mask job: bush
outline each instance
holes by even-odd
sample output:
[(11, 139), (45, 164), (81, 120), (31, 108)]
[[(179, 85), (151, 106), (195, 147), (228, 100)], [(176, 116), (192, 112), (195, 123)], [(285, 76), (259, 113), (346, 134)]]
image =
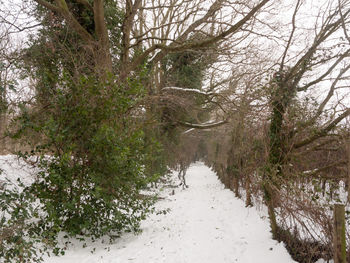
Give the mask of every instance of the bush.
[[(20, 128), (12, 137), (17, 138), (30, 134), (41, 138), (41, 143), (35, 146), (31, 152), (21, 153), (21, 157), (27, 159), (38, 157), (38, 172), (34, 183), (24, 188), (22, 194), (10, 189), (3, 196), (1, 205), (8, 215), (1, 223), (1, 229), (12, 227), (20, 220), (21, 228), (13, 228), (19, 233), (24, 232), (29, 233), (22, 243), (12, 239), (7, 241), (6, 246), (0, 252), (0, 256), (11, 262), (22, 253), (23, 262), (28, 258), (34, 258), (27, 245), (39, 241), (56, 254), (64, 252), (56, 245), (57, 234), (64, 231), (67, 237), (89, 238), (94, 239), (107, 235), (112, 239), (118, 236), (123, 231), (139, 231), (140, 222), (151, 211), (155, 200), (155, 196), (147, 196), (139, 193), (158, 177), (144, 173), (151, 158), (148, 152), (148, 146), (155, 152), (156, 143), (152, 144), (148, 141), (146, 147), (141, 116), (137, 114), (144, 90), (137, 80), (129, 82), (127, 87), (118, 85), (112, 78), (104, 83), (85, 77), (74, 83), (69, 76), (64, 76), (44, 112), (40, 109), (24, 109), (19, 119)], [(18, 203), (21, 197), (25, 202), (22, 209), (8, 209)], [(40, 204), (34, 209), (32, 204)], [(40, 260), (38, 255), (34, 260)]]

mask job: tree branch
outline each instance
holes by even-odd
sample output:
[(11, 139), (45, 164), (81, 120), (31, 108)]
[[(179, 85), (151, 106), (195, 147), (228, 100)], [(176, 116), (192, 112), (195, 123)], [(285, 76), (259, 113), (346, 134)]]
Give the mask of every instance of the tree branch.
[(213, 123), (195, 124), (186, 122), (177, 121), (177, 123), (184, 127), (199, 129), (208, 129), (217, 127), (225, 124), (228, 123), (228, 120), (226, 120), (222, 121)]
[(296, 28), (295, 24), (296, 16), (300, 6), (300, 0), (298, 0), (296, 4), (294, 12), (292, 18), (292, 30), (288, 40), (287, 45), (284, 52), (280, 66), (280, 71), (282, 72), (284, 65), (285, 59), (287, 55), (290, 45), (291, 45), (294, 34)]
[(344, 16), (341, 9), (343, 8), (341, 8), (341, 4), (340, 0), (338, 2), (339, 7), (339, 11), (342, 25), (343, 30), (345, 38), (349, 41), (347, 42), (350, 43), (350, 38), (348, 34), (346, 29)]
[(77, 2), (83, 5), (91, 11), (94, 12), (94, 9), (93, 8), (87, 0), (76, 0)]
[(218, 95), (217, 93), (213, 92), (204, 92), (196, 89), (192, 89), (176, 87), (165, 87), (161, 90), (170, 91), (177, 91), (191, 93), (199, 94), (205, 96), (209, 96)]
[(33, 0), (35, 1), (40, 5), (44, 6), (45, 7), (54, 12), (56, 12), (60, 13), (60, 8), (44, 0)]
[(207, 47), (215, 43), (240, 29), (243, 25), (255, 15), (264, 5), (270, 1), (271, 0), (264, 0), (256, 6), (243, 18), (235, 24), (229, 29), (214, 37), (206, 39), (202, 41), (191, 43), (186, 43), (182, 45), (178, 46), (170, 46), (172, 45), (167, 46), (158, 44), (157, 48), (164, 50), (168, 52), (176, 52), (185, 50), (190, 49), (200, 48)]
[(235, 24), (231, 26), (231, 28), (214, 37), (208, 38), (202, 41), (190, 43), (186, 43), (181, 45), (175, 45), (175, 43), (183, 42), (190, 33), (197, 27), (201, 24), (205, 22), (207, 18), (213, 15), (217, 11), (220, 6), (221, 0), (218, 0), (211, 6), (205, 16), (195, 22), (174, 42), (169, 45), (160, 44), (156, 44), (151, 47), (145, 51), (142, 55), (137, 58), (132, 62), (131, 69), (133, 69), (148, 57), (148, 55), (155, 51), (155, 50), (160, 49), (161, 51), (151, 60), (150, 64), (153, 65), (157, 62), (161, 60), (167, 53), (174, 52), (184, 51), (184, 50), (207, 47), (219, 41), (238, 30), (249, 20), (266, 4), (271, 0), (263, 0), (256, 6), (246, 15), (239, 21)]
[(136, 13), (142, 1), (140, 0), (135, 0), (134, 4), (132, 4), (132, 0), (127, 0), (126, 3), (126, 11), (125, 18), (122, 25), (122, 29), (123, 35), (122, 40), (123, 52), (121, 58), (122, 62), (121, 62), (125, 67), (127, 63), (128, 64), (129, 57), (130, 41), (130, 34), (133, 24)]
[[(294, 81), (292, 87), (296, 87), (305, 71), (306, 71), (309, 64), (309, 61), (320, 45), (330, 36), (336, 31), (341, 23), (341, 18), (336, 21), (332, 23), (330, 23), (331, 18), (333, 18), (337, 12), (335, 12), (329, 17), (328, 21), (329, 23), (324, 25), (324, 27), (318, 32), (312, 45), (307, 51), (296, 63), (289, 72), (287, 76), (286, 75), (286, 79), (291, 79), (294, 75)], [(345, 15), (345, 16), (349, 15), (350, 11), (350, 10), (348, 10)]]
[(112, 63), (109, 50), (109, 40), (107, 26), (104, 17), (104, 13), (103, 0), (94, 0), (94, 7), (93, 5), (94, 16), (95, 28), (96, 34), (102, 46), (102, 50), (101, 50), (97, 52), (102, 52), (100, 59), (105, 61), (99, 61), (101, 65), (103, 65), (106, 71), (111, 72), (112, 70)]
[(315, 123), (316, 119), (321, 115), (325, 107), (333, 95), (334, 93), (335, 87), (338, 82), (344, 73), (348, 71), (350, 69), (350, 65), (348, 65), (348, 66), (341, 70), (338, 75), (337, 77), (332, 84), (328, 93), (326, 97), (320, 105), (317, 110), (316, 114), (308, 121), (304, 124), (303, 123), (302, 127), (305, 127), (314, 123)]
[(319, 131), (318, 131), (312, 136), (300, 142), (293, 145), (293, 148), (296, 149), (307, 145), (322, 137), (327, 135), (328, 132), (335, 128), (337, 124), (345, 118), (350, 115), (350, 108), (349, 108), (340, 115), (333, 121), (324, 128)]
[(313, 177), (325, 179), (339, 179), (346, 178), (346, 175), (343, 176), (345, 177), (338, 177), (340, 176), (335, 177), (331, 175), (322, 175), (318, 174), (320, 173), (334, 167), (347, 164), (347, 161), (341, 160), (343, 161), (339, 161), (314, 170), (311, 172), (304, 171), (303, 174), (303, 176), (308, 177)]
[(67, 4), (65, 0), (55, 0), (56, 5), (50, 3), (44, 0), (33, 0), (35, 1), (40, 5), (41, 5), (47, 8), (52, 11), (57, 13), (63, 16), (70, 25), (82, 38), (84, 40), (89, 42), (94, 40), (91, 34), (77, 21), (69, 10)]
[[(55, 0), (55, 1), (57, 5), (57, 12), (63, 16), (70, 25), (76, 32), (78, 34), (79, 34), (82, 39), (88, 42), (94, 41), (94, 39), (90, 33), (80, 24), (69, 10), (67, 4), (65, 0)], [(34, 0), (37, 1), (43, 1), (41, 0)]]
[[(316, 84), (322, 80), (333, 71), (334, 68), (346, 57), (350, 54), (350, 49), (349, 49), (340, 56), (332, 65), (327, 71), (318, 78), (310, 82), (304, 86), (297, 89), (297, 91), (305, 91), (311, 86)], [(349, 68), (347, 67), (346, 67), (347, 69)], [(343, 74), (346, 72), (342, 73)]]

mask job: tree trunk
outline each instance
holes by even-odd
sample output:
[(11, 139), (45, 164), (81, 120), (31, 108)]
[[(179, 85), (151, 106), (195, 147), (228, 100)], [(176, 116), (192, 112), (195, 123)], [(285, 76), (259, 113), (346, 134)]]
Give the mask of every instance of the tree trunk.
[(5, 136), (6, 122), (7, 122), (6, 118), (6, 114), (4, 113), (0, 113), (0, 154), (5, 154), (6, 146), (6, 140), (4, 136)]
[(238, 174), (235, 174), (233, 178), (234, 190), (235, 195), (237, 198), (241, 198), (241, 196), (239, 192), (239, 179)]
[(273, 198), (274, 200), (273, 196), (274, 192), (272, 190), (270, 184), (269, 186), (269, 182), (264, 182), (263, 184), (264, 196), (265, 202), (268, 208), (268, 212), (271, 230), (272, 235), (273, 239), (277, 240), (278, 234), (278, 228), (276, 218), (275, 208)]
[(347, 185), (347, 194), (348, 192), (347, 199), (349, 203), (350, 201), (350, 135), (349, 133), (349, 137), (348, 137), (346, 145), (347, 145), (347, 172), (348, 176)]
[(249, 175), (247, 175), (246, 178), (245, 185), (246, 197), (246, 201), (245, 203), (246, 207), (252, 206), (251, 192), (250, 179)]
[(286, 76), (286, 72), (276, 72), (275, 76), (271, 84), (271, 102), (272, 108), (271, 121), (269, 131), (269, 153), (267, 163), (267, 167), (263, 175), (264, 177), (263, 188), (265, 201), (268, 207), (270, 221), (273, 238), (276, 239), (277, 235), (277, 224), (275, 211), (277, 197), (276, 189), (279, 189), (280, 182), (276, 179), (283, 177), (282, 165), (285, 163), (285, 149), (287, 142), (286, 137), (283, 133), (283, 128), (284, 116), (290, 102), (294, 95), (292, 87), (288, 85), (288, 81), (284, 77)]
[(273, 206), (272, 203), (273, 202), (268, 202), (267, 205), (268, 209), (268, 213), (269, 217), (271, 230), (272, 236), (273, 239), (277, 240), (278, 238), (278, 228), (277, 224), (275, 211)]
[(333, 245), (334, 253), (334, 263), (346, 263), (346, 246), (345, 225), (345, 206), (340, 204), (336, 204), (334, 207), (334, 247)]

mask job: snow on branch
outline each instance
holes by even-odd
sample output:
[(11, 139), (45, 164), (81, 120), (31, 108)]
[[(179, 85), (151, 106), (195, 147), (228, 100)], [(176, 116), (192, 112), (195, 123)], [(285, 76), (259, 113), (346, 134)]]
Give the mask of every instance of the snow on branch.
[(228, 120), (222, 120), (224, 121), (214, 122), (208, 123), (196, 124), (185, 122), (178, 121), (179, 124), (185, 127), (197, 129), (207, 129), (217, 127), (222, 125), (228, 123)]
[(188, 92), (200, 94), (206, 96), (218, 95), (217, 93), (213, 92), (206, 92), (195, 89), (182, 88), (178, 87), (166, 87), (161, 90), (179, 91), (184, 92)]
[(324, 172), (331, 168), (336, 167), (337, 167), (348, 164), (347, 163), (347, 162), (342, 160), (325, 166), (320, 168), (317, 168), (313, 170), (304, 171), (301, 173), (305, 176), (309, 177), (316, 177), (326, 179), (342, 179), (346, 177), (344, 176), (338, 176), (331, 174), (330, 176), (328, 173), (324, 174), (319, 174), (322, 172)]
[(194, 128), (189, 128), (189, 129), (183, 132), (182, 134), (186, 134), (196, 129)]

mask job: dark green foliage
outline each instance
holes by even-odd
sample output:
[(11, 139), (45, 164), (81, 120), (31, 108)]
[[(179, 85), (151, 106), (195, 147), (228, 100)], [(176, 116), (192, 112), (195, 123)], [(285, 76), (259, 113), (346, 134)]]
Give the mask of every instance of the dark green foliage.
[[(146, 76), (143, 72), (144, 67), (140, 64), (140, 71), (122, 84), (112, 73), (100, 75), (92, 51), (86, 48), (86, 44), (67, 24), (62, 17), (38, 5), (33, 14), (44, 25), (30, 40), (27, 49), (23, 50), (20, 68), (23, 76), (34, 80), (35, 96), (29, 104), (23, 103), (20, 107), (20, 113), (11, 130), (12, 138), (25, 144), (26, 152), (19, 153), (19, 157), (30, 160), (38, 158), (36, 179), (34, 183), (18, 189), (10, 188), (1, 194), (1, 207), (7, 215), (2, 219), (0, 229), (10, 229), (13, 236), (23, 236), (23, 238), (6, 240), (6, 246), (1, 246), (0, 257), (10, 262), (40, 261), (41, 250), (35, 257), (35, 243), (43, 244), (43, 249), (51, 251), (56, 254), (62, 252), (57, 245), (57, 235), (61, 232), (65, 232), (67, 237), (88, 238), (93, 240), (105, 235), (115, 238), (123, 231), (138, 231), (140, 222), (152, 209), (155, 198), (140, 193), (165, 173), (166, 168), (161, 155), (161, 146), (155, 139), (155, 134), (146, 132), (150, 128), (145, 125), (142, 105), (146, 91), (141, 83)], [(121, 49), (121, 25), (124, 15), (115, 5), (115, 1), (107, 0), (105, 4), (105, 17), (110, 36), (111, 52), (114, 70), (118, 72)], [(95, 38), (95, 27), (92, 11), (84, 5), (75, 0), (66, 1), (70, 10), (84, 28)], [(21, 203), (22, 216), (15, 208)], [(7, 236), (1, 231), (0, 238)]]
[[(165, 58), (162, 63), (165, 76), (166, 86), (175, 86), (183, 88), (202, 90), (202, 82), (204, 78), (204, 74), (209, 65), (213, 64), (216, 61), (217, 57), (213, 52), (214, 48), (212, 46), (213, 50), (207, 48), (203, 49), (190, 50), (168, 54)], [(188, 40), (185, 41), (189, 43), (201, 41), (207, 37), (203, 34), (198, 32), (189, 36)]]
[[(13, 136), (18, 137), (28, 133), (41, 137), (41, 142), (29, 153), (21, 154), (24, 159), (39, 157), (37, 178), (33, 184), (24, 188), (23, 194), (30, 205), (22, 211), (29, 214), (31, 201), (36, 200), (40, 201), (38, 212), (32, 213), (26, 218), (20, 215), (14, 210), (9, 212), (9, 218), (2, 222), (2, 228), (11, 226), (13, 220), (22, 220), (23, 226), (31, 237), (45, 243), (49, 247), (53, 244), (53, 253), (61, 251), (56, 247), (56, 239), (59, 232), (66, 232), (68, 237), (88, 237), (95, 239), (105, 235), (116, 237), (123, 231), (138, 231), (140, 222), (148, 213), (152, 212), (152, 206), (155, 200), (154, 196), (140, 195), (140, 191), (147, 188), (148, 184), (157, 179), (152, 170), (147, 166), (152, 159), (151, 154), (157, 153), (158, 146), (153, 139), (145, 144), (145, 137), (139, 117), (133, 113), (144, 93), (139, 81), (129, 81), (128, 87), (120, 87), (112, 78), (104, 83), (93, 78), (83, 77), (75, 83), (69, 75), (64, 74), (58, 85), (55, 96), (49, 97), (48, 106), (43, 113), (40, 108), (24, 111), (19, 119), (20, 128)], [(17, 251), (13, 257), (9, 248), (1, 253), (6, 257), (15, 259), (21, 249), (28, 252), (28, 248), (11, 240), (9, 246)], [(8, 192), (12, 199), (8, 204), (3, 203), (5, 208), (18, 201), (18, 194)], [(35, 223), (29, 223), (27, 218), (35, 218)], [(27, 242), (35, 242), (31, 239)]]
[[(4, 260), (4, 262), (28, 262), (33, 261), (38, 263), (41, 259), (41, 254), (34, 245), (37, 238), (40, 238), (32, 228), (33, 224), (32, 220), (37, 212), (35, 202), (36, 198), (28, 192), (22, 192), (15, 188), (0, 190), (0, 207), (1, 211), (0, 224), (0, 258)], [(24, 187), (19, 180), (19, 186)], [(50, 242), (47, 238), (46, 242)]]
[(169, 85), (174, 86), (185, 88), (196, 89), (200, 90), (202, 86), (203, 74), (204, 69), (207, 65), (204, 60), (205, 58), (202, 52), (190, 51), (185, 51), (187, 52), (175, 53), (168, 55), (166, 61), (165, 65), (166, 69), (167, 81)]
[(277, 200), (274, 187), (280, 188), (280, 184), (279, 179), (282, 175), (282, 166), (285, 161), (285, 149), (287, 145), (287, 139), (284, 133), (284, 122), (285, 114), (288, 108), (288, 107), (296, 93), (296, 90), (291, 80), (287, 79), (288, 74), (288, 70), (286, 71), (280, 71), (275, 73), (271, 82), (270, 89), (271, 87), (271, 96), (270, 101), (272, 108), (271, 118), (269, 132), (269, 153), (267, 162), (263, 170), (263, 177), (262, 188), (264, 195), (264, 199), (268, 207), (268, 212), (270, 221), (271, 231), (274, 239), (276, 240), (278, 227), (276, 219), (275, 209)]
[[(166, 87), (176, 87), (184, 89), (203, 90), (202, 86), (205, 76), (205, 72), (208, 67), (216, 61), (216, 56), (211, 53), (209, 49), (197, 49), (167, 54), (162, 61), (162, 69), (164, 73), (162, 84)], [(207, 121), (211, 108), (207, 108), (208, 104), (208, 98), (204, 95), (188, 92), (173, 92), (176, 97), (176, 101), (172, 100), (161, 110), (161, 123), (163, 123), (165, 131), (170, 134), (176, 127), (176, 121), (178, 120), (190, 122)], [(198, 33), (190, 36), (187, 42), (196, 41), (206, 37)]]
[(271, 84), (271, 101), (272, 109), (270, 126), (269, 135), (270, 142), (269, 151), (269, 164), (271, 168), (277, 170), (277, 174), (281, 174), (281, 166), (283, 162), (284, 154), (284, 149), (283, 149), (286, 145), (286, 138), (283, 132), (283, 121), (285, 113), (294, 96), (296, 91), (294, 87), (285, 78), (288, 72), (279, 72), (274, 75), (274, 78)]

